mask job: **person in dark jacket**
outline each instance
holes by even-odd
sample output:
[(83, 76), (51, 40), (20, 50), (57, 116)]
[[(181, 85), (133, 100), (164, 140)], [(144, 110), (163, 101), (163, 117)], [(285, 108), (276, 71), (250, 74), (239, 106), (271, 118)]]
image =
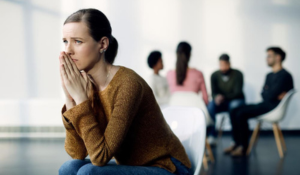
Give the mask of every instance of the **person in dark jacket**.
[[(230, 65), (230, 57), (226, 54), (222, 54), (219, 59), (220, 69), (212, 74), (211, 79), (211, 87), (213, 100), (208, 104), (208, 110), (211, 117), (215, 122), (216, 113), (229, 111), (229, 112), (233, 109), (242, 105), (244, 105), (245, 101), (243, 90), (243, 75), (240, 71), (236, 69), (232, 69)], [(207, 128), (208, 142), (212, 145), (216, 144), (215, 139), (216, 135), (215, 126), (210, 126)]]
[(282, 63), (285, 60), (286, 54), (281, 48), (277, 47), (271, 47), (267, 49), (267, 60), (268, 66), (272, 67), (272, 73), (267, 74), (264, 86), (263, 87), (261, 95), (263, 99), (261, 103), (249, 105), (242, 106), (231, 111), (230, 115), (231, 119), (232, 129), (232, 133), (235, 144), (224, 150), (224, 153), (229, 153), (233, 156), (244, 156), (248, 147), (249, 135), (248, 119), (253, 118), (271, 111), (278, 105), (287, 92), (294, 88), (292, 75), (285, 69), (283, 68)]

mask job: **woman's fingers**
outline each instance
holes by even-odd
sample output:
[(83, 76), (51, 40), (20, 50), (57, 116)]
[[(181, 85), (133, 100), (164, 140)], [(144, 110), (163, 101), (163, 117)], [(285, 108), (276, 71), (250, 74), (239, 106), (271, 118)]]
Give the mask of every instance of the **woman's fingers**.
[(80, 71), (78, 69), (76, 65), (72, 59), (71, 56), (66, 54), (72, 67), (72, 68), (77, 75), (80, 75)]
[(67, 61), (66, 61), (68, 64), (69, 68), (71, 71), (71, 73), (73, 73), (79, 76), (80, 75), (80, 71), (78, 69), (76, 65), (72, 59), (71, 56), (65, 53), (65, 54)]
[(68, 76), (65, 69), (65, 65), (63, 63), (60, 67), (62, 80), (65, 85), (65, 81), (68, 80)]
[(59, 56), (60, 65), (64, 64), (62, 62), (63, 56), (63, 52), (61, 52)]
[(73, 73), (73, 69), (69, 60), (66, 54), (64, 54), (64, 59), (63, 59), (65, 64), (64, 67), (66, 71), (66, 73), (69, 75), (67, 76), (71, 76)]

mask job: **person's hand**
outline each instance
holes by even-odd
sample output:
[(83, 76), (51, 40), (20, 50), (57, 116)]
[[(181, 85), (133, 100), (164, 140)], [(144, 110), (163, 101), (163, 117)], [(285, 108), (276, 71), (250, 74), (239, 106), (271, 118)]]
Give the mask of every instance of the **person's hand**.
[(286, 94), (286, 92), (282, 92), (278, 97), (278, 100), (282, 100)]
[[(64, 94), (65, 94), (67, 103), (70, 102), (68, 103), (73, 103), (74, 101), (75, 100), (71, 97), (66, 88), (63, 80), (62, 73), (60, 73), (61, 77), (60, 75), (61, 79), (61, 83), (63, 88)], [(64, 56), (64, 52), (61, 52), (59, 56), (60, 66), (61, 67), (63, 63), (62, 64), (62, 60)]]
[(63, 52), (62, 52), (60, 56), (60, 61), (61, 63), (60, 70), (62, 81), (64, 91), (66, 95), (69, 100), (74, 100), (77, 105), (83, 102), (88, 99), (86, 90), (88, 78), (85, 72), (80, 72), (70, 56)]
[(218, 107), (224, 100), (224, 96), (219, 94), (217, 95), (216, 95), (215, 99), (215, 103)]

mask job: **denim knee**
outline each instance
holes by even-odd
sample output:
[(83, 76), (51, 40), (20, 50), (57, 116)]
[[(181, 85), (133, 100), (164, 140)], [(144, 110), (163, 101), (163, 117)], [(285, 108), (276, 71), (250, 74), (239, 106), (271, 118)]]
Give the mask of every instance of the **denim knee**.
[(59, 175), (76, 175), (79, 168), (88, 162), (84, 160), (71, 159), (73, 160), (70, 160), (66, 162), (60, 167), (59, 171)]
[(87, 164), (81, 167), (78, 172), (77, 175), (94, 175), (95, 173), (103, 175), (109, 175), (112, 173), (108, 171), (107, 170), (107, 169), (103, 167), (96, 166), (91, 163)]
[(66, 162), (60, 167), (59, 171), (59, 175), (70, 175), (74, 174), (76, 175), (77, 172), (73, 170), (75, 170), (75, 165), (74, 160), (70, 160)]

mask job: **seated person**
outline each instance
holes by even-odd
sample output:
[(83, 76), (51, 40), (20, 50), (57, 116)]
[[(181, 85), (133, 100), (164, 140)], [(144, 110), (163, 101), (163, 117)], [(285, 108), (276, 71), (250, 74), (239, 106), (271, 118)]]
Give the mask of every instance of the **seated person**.
[[(224, 112), (228, 111), (229, 113), (232, 109), (245, 104), (243, 89), (243, 74), (239, 70), (231, 68), (230, 59), (229, 55), (225, 54), (222, 54), (219, 59), (219, 63), (220, 69), (212, 74), (211, 79), (211, 86), (213, 101), (210, 102), (208, 106), (208, 110), (212, 119), (215, 121), (216, 119), (216, 114), (220, 112)], [(208, 138), (208, 142), (213, 145), (217, 143), (215, 141), (216, 135), (215, 126), (209, 126), (207, 132)]]
[(248, 146), (249, 136), (249, 132), (248, 119), (253, 118), (258, 116), (269, 112), (275, 108), (279, 104), (281, 100), (287, 92), (294, 88), (293, 83), (293, 79), (290, 73), (282, 67), (282, 63), (284, 60), (286, 55), (284, 51), (280, 48), (276, 47), (272, 47), (267, 49), (267, 63), (272, 69), (271, 73), (267, 74), (265, 83), (261, 94), (263, 99), (261, 103), (249, 105), (242, 106), (232, 110), (230, 114), (231, 118), (232, 129), (232, 133), (235, 144), (232, 146), (224, 150), (224, 153), (229, 153), (233, 156), (242, 156), (246, 153)]
[[(66, 102), (62, 110), (62, 120), (66, 130), (65, 149), (72, 159), (64, 163), (59, 170), (59, 175), (100, 174), (122, 175), (127, 174), (159, 175), (182, 174), (191, 174), (191, 163), (182, 144), (166, 122), (149, 85), (136, 73), (131, 69), (113, 64), (118, 51), (118, 42), (112, 35), (112, 29), (109, 21), (103, 13), (96, 9), (81, 9), (69, 16), (63, 24), (63, 40), (66, 50), (59, 55), (62, 87), (66, 98)], [(110, 162), (114, 158), (116, 163)], [(89, 155), (89, 159), (85, 158)]]
[(157, 51), (152, 51), (148, 57), (148, 64), (151, 69), (153, 69), (153, 73), (150, 78), (148, 83), (152, 89), (155, 96), (156, 100), (160, 106), (169, 104), (168, 103), (169, 97), (169, 89), (168, 85), (167, 80), (166, 78), (159, 75), (159, 71), (163, 69), (163, 63), (162, 56), (161, 52)]
[(208, 97), (204, 78), (202, 72), (194, 68), (189, 68), (188, 65), (190, 59), (191, 53), (191, 46), (186, 42), (182, 42), (178, 44), (177, 51), (176, 50), (177, 55), (176, 70), (172, 70), (168, 72), (167, 77), (167, 78), (171, 93), (182, 91), (194, 92), (198, 94), (200, 91), (202, 94), (202, 98), (206, 105), (208, 104)]

